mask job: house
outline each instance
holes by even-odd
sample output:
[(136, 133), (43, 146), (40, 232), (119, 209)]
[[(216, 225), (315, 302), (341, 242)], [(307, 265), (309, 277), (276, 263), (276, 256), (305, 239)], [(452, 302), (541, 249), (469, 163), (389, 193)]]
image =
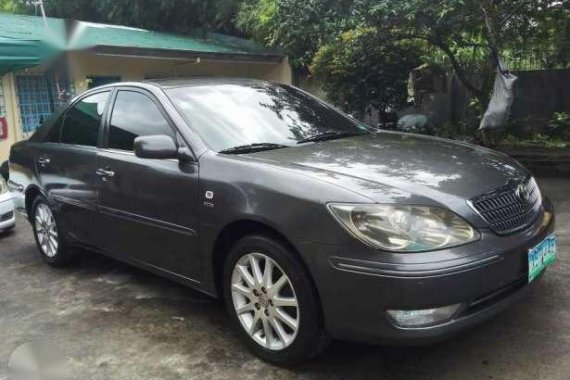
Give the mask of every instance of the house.
[(278, 51), (265, 48), (252, 41), (214, 33), (198, 32), (192, 35), (183, 36), (123, 26), (99, 24), (87, 22), (0, 13), (0, 163), (8, 158), (11, 144), (30, 136), (46, 118), (75, 95), (95, 86), (118, 81), (133, 81), (180, 76), (204, 76), (247, 77), (291, 83), (292, 73), (287, 57)]

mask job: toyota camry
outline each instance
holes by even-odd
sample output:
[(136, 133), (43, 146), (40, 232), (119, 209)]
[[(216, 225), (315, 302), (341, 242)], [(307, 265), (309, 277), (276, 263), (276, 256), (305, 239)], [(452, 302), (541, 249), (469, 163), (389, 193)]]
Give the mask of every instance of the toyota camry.
[(535, 285), (556, 256), (553, 208), (530, 173), (512, 158), (486, 148), (433, 137), (374, 130), (316, 98), (289, 85), (242, 79), (178, 79), (144, 83), (121, 83), (100, 87), (81, 94), (43, 126), (27, 141), (12, 146), (9, 163), (9, 185), (19, 210), (28, 216), (40, 254), (48, 265), (61, 266), (74, 260), (83, 247), (145, 269), (222, 299), (245, 344), (259, 357), (282, 366), (314, 358), (332, 338), (383, 344), (423, 344), (442, 339), (483, 321), (524, 296)]

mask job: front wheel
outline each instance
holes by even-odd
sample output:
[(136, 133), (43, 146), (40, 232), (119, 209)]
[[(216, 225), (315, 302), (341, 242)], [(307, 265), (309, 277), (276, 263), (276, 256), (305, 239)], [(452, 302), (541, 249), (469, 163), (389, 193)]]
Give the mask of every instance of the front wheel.
[(309, 274), (295, 254), (277, 240), (264, 236), (249, 236), (238, 241), (234, 246), (226, 262), (224, 274), (224, 289), (227, 308), (241, 335), (253, 352), (262, 359), (280, 365), (291, 365), (309, 360), (317, 355), (324, 347), (328, 341), (323, 325), (320, 303)]

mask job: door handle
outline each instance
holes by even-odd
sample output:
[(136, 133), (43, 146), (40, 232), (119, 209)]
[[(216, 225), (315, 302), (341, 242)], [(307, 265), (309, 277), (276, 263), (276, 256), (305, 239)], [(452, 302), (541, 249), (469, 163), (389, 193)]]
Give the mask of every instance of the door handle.
[(103, 181), (106, 181), (114, 177), (115, 173), (114, 171), (106, 169), (100, 168), (98, 170), (97, 168), (96, 174), (101, 177), (102, 177)]
[(44, 167), (48, 165), (49, 165), (50, 161), (51, 161), (48, 157), (42, 156), (37, 159), (37, 163), (41, 166)]

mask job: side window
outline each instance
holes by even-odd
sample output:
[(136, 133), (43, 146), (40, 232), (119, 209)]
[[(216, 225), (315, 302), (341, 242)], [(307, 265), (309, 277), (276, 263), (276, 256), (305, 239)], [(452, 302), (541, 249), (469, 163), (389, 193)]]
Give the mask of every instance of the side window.
[(55, 121), (53, 125), (50, 128), (45, 138), (46, 143), (47, 142), (52, 142), (56, 143), (60, 142), (60, 138), (64, 118), (63, 114), (59, 119)]
[(170, 127), (167, 121), (153, 101), (148, 97), (140, 93), (131, 91), (119, 91), (113, 108), (109, 131), (108, 148), (130, 151), (134, 150), (134, 142), (135, 138), (140, 136), (161, 135), (166, 135), (171, 137), (176, 141), (174, 132)]
[(109, 96), (109, 91), (90, 96), (83, 99), (77, 103), (66, 112), (62, 126), (61, 139), (62, 143), (90, 146), (97, 146), (99, 129), (106, 102)]

